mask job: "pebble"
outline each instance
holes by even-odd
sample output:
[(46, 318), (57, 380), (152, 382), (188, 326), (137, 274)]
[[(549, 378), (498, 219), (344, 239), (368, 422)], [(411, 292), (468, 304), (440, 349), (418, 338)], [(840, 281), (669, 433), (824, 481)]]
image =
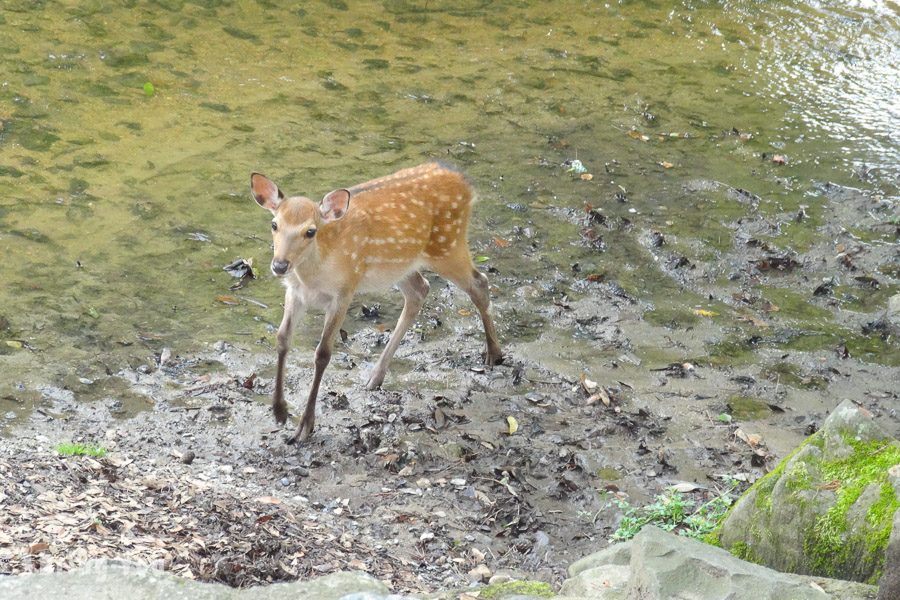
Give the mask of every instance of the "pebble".
[(183, 454), (182, 453), (181, 462), (184, 464), (189, 465), (193, 462), (196, 457), (194, 451), (189, 450)]
[(429, 479), (427, 478), (419, 478), (415, 483), (417, 487), (424, 488), (429, 488), (431, 487), (431, 483)]
[(213, 347), (216, 352), (224, 352), (227, 348), (227, 343), (221, 340), (216, 342), (215, 343)]
[(433, 532), (427, 531), (426, 531), (421, 534), (419, 538), (421, 542), (425, 542), (434, 539), (435, 536)]
[(231, 474), (233, 471), (233, 466), (229, 465), (220, 465), (217, 469), (220, 473), (225, 474)]
[(487, 581), (492, 575), (492, 571), (483, 563), (478, 565), (469, 571), (468, 570), (468, 574), (470, 581), (476, 582), (480, 582)]
[(289, 486), (291, 483), (290, 479), (286, 477), (284, 477), (280, 480), (280, 484), (285, 487)]
[(466, 484), (466, 480), (462, 478), (455, 478), (450, 480), (450, 484), (459, 487), (465, 486)]

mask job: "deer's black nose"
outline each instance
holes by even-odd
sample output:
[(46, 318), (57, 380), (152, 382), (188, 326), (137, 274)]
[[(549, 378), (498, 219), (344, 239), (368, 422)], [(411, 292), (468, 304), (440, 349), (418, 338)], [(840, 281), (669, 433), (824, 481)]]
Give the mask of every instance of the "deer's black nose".
[(289, 262), (284, 260), (273, 260), (271, 264), (271, 269), (273, 273), (277, 276), (281, 276), (285, 275), (288, 270), (289, 266)]

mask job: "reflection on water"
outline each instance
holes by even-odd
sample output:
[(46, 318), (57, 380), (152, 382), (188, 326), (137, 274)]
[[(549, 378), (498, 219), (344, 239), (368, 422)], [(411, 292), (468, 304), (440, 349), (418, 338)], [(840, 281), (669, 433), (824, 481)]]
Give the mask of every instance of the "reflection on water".
[[(268, 172), (292, 192), (315, 195), (433, 157), (446, 158), (464, 167), (482, 191), (472, 235), (476, 246), (529, 226), (565, 253), (549, 263), (569, 263), (571, 226), (519, 211), (517, 207), (611, 203), (625, 189), (631, 206), (649, 210), (667, 203), (683, 180), (703, 177), (777, 199), (778, 207), (795, 206), (811, 180), (851, 181), (862, 163), (887, 193), (896, 193), (900, 23), (895, 2), (755, 2), (658, 2), (441, 3), (389, 0), (381, 3), (230, 1), (224, 0), (131, 2), (6, 0), (0, 13), (0, 197), (0, 339), (1, 387), (103, 373), (146, 362), (165, 345), (182, 351), (223, 337), (252, 346), (279, 317), (280, 288), (268, 278), (269, 243), (265, 219), (247, 197), (248, 172)], [(221, 267), (240, 257), (253, 258), (263, 279), (235, 292)], [(557, 165), (576, 156), (597, 174), (590, 186), (565, 174)], [(534, 276), (547, 266), (516, 257), (498, 258), (498, 267)], [(788, 170), (778, 171), (759, 156), (776, 151), (789, 156)], [(627, 247), (611, 248), (605, 260), (628, 262)]]

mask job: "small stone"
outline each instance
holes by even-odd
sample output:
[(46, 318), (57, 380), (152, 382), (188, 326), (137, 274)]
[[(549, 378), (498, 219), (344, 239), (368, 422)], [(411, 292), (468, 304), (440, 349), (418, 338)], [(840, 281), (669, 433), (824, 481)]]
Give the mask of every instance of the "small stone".
[(427, 478), (420, 478), (415, 482), (416, 486), (422, 488), (426, 488), (426, 489), (431, 487), (431, 483), (429, 479)]
[(484, 564), (482, 563), (471, 569), (468, 573), (469, 580), (473, 582), (483, 582), (489, 580), (492, 574), (491, 570)]
[(167, 365), (170, 361), (172, 356), (172, 352), (170, 348), (167, 347), (162, 349), (159, 359), (159, 366), (162, 367)]
[(196, 457), (194, 451), (189, 450), (183, 454), (182, 453), (181, 462), (184, 464), (189, 465), (193, 462)]
[(284, 477), (280, 480), (280, 484), (285, 487), (289, 486), (291, 483), (290, 479), (286, 477)]
[(426, 542), (431, 540), (435, 537), (433, 532), (428, 531), (424, 531), (420, 536), (420, 542)]
[(488, 585), (497, 585), (509, 582), (513, 580), (512, 576), (508, 574), (497, 574), (490, 577), (488, 581)]
[(227, 343), (221, 340), (214, 343), (213, 347), (216, 352), (224, 352), (227, 348)]
[(231, 474), (233, 471), (233, 466), (229, 465), (220, 465), (217, 469), (219, 473), (226, 474)]
[(94, 381), (90, 379), (82, 377), (79, 377), (78, 380), (81, 384), (86, 385), (91, 385), (95, 382)]
[(457, 487), (461, 487), (466, 485), (466, 480), (462, 478), (455, 478), (450, 480), (450, 484)]

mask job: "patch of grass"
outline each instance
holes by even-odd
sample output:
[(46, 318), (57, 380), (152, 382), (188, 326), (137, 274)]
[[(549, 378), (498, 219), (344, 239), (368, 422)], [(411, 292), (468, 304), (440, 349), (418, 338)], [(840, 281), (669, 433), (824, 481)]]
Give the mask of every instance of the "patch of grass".
[(705, 537), (716, 529), (734, 500), (730, 490), (722, 493), (693, 510), (695, 502), (684, 497), (680, 492), (671, 490), (659, 495), (653, 503), (642, 507), (634, 507), (624, 500), (616, 501), (617, 506), (623, 511), (624, 515), (618, 529), (611, 536), (610, 541), (625, 541), (632, 538), (646, 525), (654, 525), (666, 531), (676, 531), (681, 535), (704, 541)]
[(108, 451), (103, 447), (90, 444), (72, 443), (61, 443), (56, 448), (56, 452), (61, 456), (81, 456), (102, 457), (106, 455)]

